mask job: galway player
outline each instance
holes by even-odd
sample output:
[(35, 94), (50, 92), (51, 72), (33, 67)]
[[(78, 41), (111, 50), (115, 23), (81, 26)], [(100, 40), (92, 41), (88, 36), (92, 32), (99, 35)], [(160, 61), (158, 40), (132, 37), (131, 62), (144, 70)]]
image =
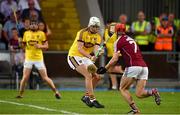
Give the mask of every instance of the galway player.
[(159, 105), (160, 105), (161, 99), (160, 101), (160, 96), (157, 90), (158, 89), (146, 90), (145, 89), (146, 82), (148, 78), (148, 68), (143, 58), (140, 50), (134, 39), (133, 39), (125, 34), (125, 32), (126, 28), (124, 24), (116, 24), (115, 28), (118, 36), (118, 38), (114, 45), (115, 49), (115, 51), (112, 58), (109, 62), (105, 67), (100, 67), (97, 71), (97, 73), (102, 74), (106, 72), (109, 68), (117, 63), (119, 56), (123, 55), (122, 56), (126, 66), (124, 73), (121, 79), (120, 87), (120, 91), (126, 102), (128, 103), (132, 110), (128, 113), (134, 113), (132, 114), (140, 113), (140, 111), (136, 105), (129, 91), (130, 86), (136, 81), (137, 82), (136, 87), (136, 96), (139, 98), (145, 98), (150, 96), (154, 96), (156, 104)]

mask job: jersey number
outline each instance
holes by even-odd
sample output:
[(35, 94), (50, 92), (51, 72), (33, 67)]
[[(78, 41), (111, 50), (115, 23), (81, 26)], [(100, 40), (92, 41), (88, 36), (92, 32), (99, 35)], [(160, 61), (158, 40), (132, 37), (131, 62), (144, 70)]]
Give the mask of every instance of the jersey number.
[(126, 40), (131, 44), (134, 44), (134, 53), (137, 53), (137, 45), (135, 41), (131, 38), (128, 37)]

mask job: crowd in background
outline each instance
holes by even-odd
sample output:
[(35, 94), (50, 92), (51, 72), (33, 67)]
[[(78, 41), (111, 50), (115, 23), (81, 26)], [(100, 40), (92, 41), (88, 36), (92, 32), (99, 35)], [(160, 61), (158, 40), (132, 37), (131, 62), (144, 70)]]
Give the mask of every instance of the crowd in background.
[(22, 38), (25, 31), (29, 29), (30, 23), (32, 21), (34, 21), (38, 22), (39, 28), (40, 29), (45, 32), (47, 36), (51, 34), (51, 33), (46, 24), (44, 21), (41, 11), (40, 5), (38, 0), (1, 0), (0, 3), (0, 49), (2, 50), (6, 50), (10, 49), (11, 41), (13, 41), (14, 36), (13, 35), (13, 30), (17, 29), (18, 37)]
[[(119, 20), (117, 22), (110, 20), (109, 21), (106, 26), (104, 33), (104, 38), (106, 41), (109, 37), (110, 38), (106, 44), (106, 54), (105, 52), (106, 58), (106, 62), (108, 62), (108, 60), (112, 58), (114, 50), (114, 43), (117, 39), (118, 38), (114, 36), (115, 30), (115, 26), (117, 23), (121, 23), (126, 25), (126, 34), (135, 39), (135, 40), (139, 47), (141, 51), (168, 51), (166, 52), (173, 51), (180, 51), (180, 19), (175, 19), (175, 15), (172, 13), (168, 13), (170, 14), (163, 13), (158, 17), (154, 17), (149, 21), (146, 20), (145, 15), (143, 11), (139, 11), (137, 15), (137, 20), (132, 22), (131, 24), (127, 23), (128, 22), (128, 18), (126, 14), (122, 14), (119, 16)], [(116, 74), (111, 74), (110, 72), (109, 76), (109, 80), (110, 86), (109, 84), (109, 89), (115, 90), (119, 88), (118, 84), (119, 79)], [(124, 63), (123, 62), (119, 60), (117, 66), (116, 64), (115, 68), (110, 68), (109, 71), (113, 72), (114, 69), (118, 69), (118, 70), (122, 75), (124, 66), (123, 68)]]
[(148, 19), (151, 21), (147, 21), (145, 15), (143, 11), (139, 11), (137, 15), (137, 20), (132, 22), (131, 24), (127, 23), (128, 22), (128, 18), (126, 14), (121, 14), (119, 17), (119, 21), (116, 22), (112, 20), (109, 20), (107, 24), (106, 29), (107, 30), (105, 34), (109, 34), (111, 36), (114, 32), (113, 28), (114, 28), (115, 23), (121, 23), (126, 24), (126, 30), (127, 34), (133, 37), (136, 41), (142, 51), (180, 51), (180, 19), (177, 19), (173, 13), (168, 13), (170, 14), (163, 13), (158, 17), (152, 17), (152, 19)]
[[(38, 26), (38, 30), (43, 31), (45, 34), (47, 39), (51, 32), (50, 30), (44, 21), (41, 11), (40, 5), (38, 0), (16, 0), (18, 1), (12, 0), (1, 0), (0, 3), (0, 50), (7, 50), (11, 51), (11, 60), (12, 70), (16, 72), (15, 75), (17, 79), (22, 76), (22, 72), (24, 60), (25, 58), (23, 49), (21, 47), (21, 42), (23, 38), (24, 33), (32, 28), (32, 26), (31, 28), (32, 23), (36, 23)], [(30, 78), (30, 82), (29, 86), (31, 90), (34, 87), (33, 84), (34, 79), (38, 78), (37, 82), (39, 81), (39, 77), (35, 77), (38, 76), (38, 73), (34, 67), (33, 68), (31, 74), (31, 76), (35, 76)]]

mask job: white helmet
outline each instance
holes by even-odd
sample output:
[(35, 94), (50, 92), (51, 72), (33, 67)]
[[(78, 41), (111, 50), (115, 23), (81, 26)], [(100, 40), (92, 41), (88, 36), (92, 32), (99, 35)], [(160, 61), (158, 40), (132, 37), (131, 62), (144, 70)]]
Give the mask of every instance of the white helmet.
[(88, 27), (91, 26), (95, 26), (95, 25), (100, 27), (100, 19), (96, 17), (91, 17), (89, 21)]

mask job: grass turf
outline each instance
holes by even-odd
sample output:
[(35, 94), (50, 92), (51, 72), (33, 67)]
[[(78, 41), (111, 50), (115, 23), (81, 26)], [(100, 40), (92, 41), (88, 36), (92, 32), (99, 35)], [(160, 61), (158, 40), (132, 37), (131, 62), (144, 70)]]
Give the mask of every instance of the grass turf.
[[(84, 92), (80, 91), (61, 91), (62, 97), (61, 101), (56, 99), (55, 98), (52, 92), (47, 90), (38, 90), (40, 91), (32, 90), (27, 90), (25, 93), (24, 98), (20, 99), (16, 99), (15, 96), (17, 95), (17, 91), (13, 90), (0, 90), (0, 101), (8, 101), (26, 104), (34, 105), (48, 108), (57, 110), (59, 111), (54, 111), (42, 110), (37, 108), (29, 107), (21, 105), (17, 105), (6, 103), (4, 103), (0, 102), (0, 114), (64, 114), (60, 111), (66, 111), (81, 114), (123, 114), (127, 113), (130, 109), (127, 104), (120, 95), (118, 91), (97, 91), (95, 92), (97, 100), (106, 106), (102, 109), (92, 108), (87, 107), (84, 103), (81, 102), (81, 98)], [(166, 93), (162, 92), (161, 94), (162, 100), (162, 104), (159, 106), (156, 105), (153, 98), (151, 97), (150, 97), (146, 99), (137, 99), (133, 93), (133, 96), (135, 101), (138, 106), (143, 114), (150, 114), (148, 113), (155, 114), (180, 114), (180, 93), (168, 92)]]

